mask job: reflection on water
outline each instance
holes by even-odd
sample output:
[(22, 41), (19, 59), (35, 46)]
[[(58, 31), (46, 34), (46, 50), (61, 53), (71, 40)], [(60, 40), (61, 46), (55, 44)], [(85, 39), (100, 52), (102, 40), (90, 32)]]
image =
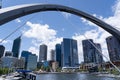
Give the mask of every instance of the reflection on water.
[(61, 73), (63, 74), (60, 73), (58, 74), (40, 74), (39, 76), (39, 80), (120, 80), (119, 78), (114, 78), (102, 77), (91, 74), (83, 74), (79, 73), (73, 74), (65, 74)]

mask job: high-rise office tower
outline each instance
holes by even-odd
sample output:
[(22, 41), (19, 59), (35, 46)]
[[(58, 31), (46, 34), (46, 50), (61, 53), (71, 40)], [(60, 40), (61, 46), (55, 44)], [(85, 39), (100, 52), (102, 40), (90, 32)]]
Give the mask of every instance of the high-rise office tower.
[(55, 48), (56, 54), (56, 61), (58, 62), (59, 66), (60, 68), (61, 66), (62, 62), (61, 64), (62, 59), (61, 46), (61, 44), (56, 44)]
[(50, 51), (51, 61), (55, 61), (55, 50), (51, 49), (53, 50)]
[(28, 58), (29, 55), (32, 55), (32, 53), (27, 51), (22, 51), (21, 56), (21, 57), (25, 58), (25, 70), (27, 68)]
[(21, 35), (20, 37), (16, 38), (13, 43), (12, 51), (13, 53), (13, 57), (17, 57), (18, 59), (19, 55), (20, 48), (21, 42)]
[(4, 55), (5, 47), (2, 45), (0, 45), (0, 58)]
[(77, 41), (72, 39), (63, 38), (62, 47), (62, 51), (63, 57), (62, 55), (63, 59), (62, 66), (65, 67), (73, 67), (78, 66), (78, 54)]
[(99, 64), (103, 62), (102, 52), (101, 47), (99, 43), (94, 43), (92, 39), (87, 39), (82, 41), (83, 51), (84, 63), (94, 63)]
[[(95, 56), (94, 56), (94, 46), (92, 44), (94, 44), (92, 39), (91, 39), (88, 40), (88, 39), (87, 40), (84, 40), (82, 41), (82, 46), (83, 46), (83, 57), (84, 57), (84, 63), (92, 63), (92, 62), (95, 62)], [(91, 44), (92, 43), (92, 44)]]
[(120, 41), (116, 38), (113, 36), (108, 36), (110, 37), (106, 38), (107, 45), (110, 59), (112, 61), (120, 61)]
[(95, 48), (96, 46), (95, 51), (95, 60), (96, 58), (95, 62), (98, 64), (103, 63), (103, 59), (101, 46), (99, 43), (95, 43)]
[(78, 68), (79, 64), (78, 55), (78, 51), (77, 40), (72, 40), (72, 52), (73, 60), (72, 58), (73, 66), (77, 66)]
[(43, 44), (44, 45), (40, 45), (39, 58), (39, 62), (46, 61), (47, 59), (47, 45)]
[(35, 70), (37, 67), (37, 56), (34, 54), (30, 54), (32, 55), (28, 55), (27, 68), (25, 69), (30, 70)]

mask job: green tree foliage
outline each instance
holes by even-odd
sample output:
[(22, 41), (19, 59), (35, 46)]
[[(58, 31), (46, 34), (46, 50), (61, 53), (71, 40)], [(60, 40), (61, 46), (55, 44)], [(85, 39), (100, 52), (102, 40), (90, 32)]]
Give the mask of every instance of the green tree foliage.
[(0, 75), (5, 74), (7, 74), (9, 70), (8, 68), (0, 68)]
[(59, 67), (55, 70), (58, 72), (61, 72), (62, 69)]
[(48, 66), (46, 67), (42, 65), (40, 69), (47, 72), (50, 72), (50, 67)]

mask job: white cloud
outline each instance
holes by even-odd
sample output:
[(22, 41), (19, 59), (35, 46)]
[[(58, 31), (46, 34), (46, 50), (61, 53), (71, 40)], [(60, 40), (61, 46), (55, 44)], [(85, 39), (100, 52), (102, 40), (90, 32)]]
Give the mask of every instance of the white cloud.
[(27, 50), (33, 53), (34, 54), (38, 55), (39, 53), (39, 49), (38, 49), (35, 47), (31, 47)]
[(71, 15), (72, 14), (65, 12), (61, 12), (61, 13), (67, 20)]
[(55, 49), (55, 45), (59, 43), (61, 43), (63, 38), (62, 37), (60, 38), (54, 38), (54, 39), (47, 42), (45, 41), (46, 42), (35, 41), (37, 40), (32, 40), (32, 42), (34, 46), (34, 47), (32, 46), (27, 50), (39, 56), (39, 46), (43, 44), (46, 44), (48, 48), (48, 50), (47, 59), (50, 60), (50, 53), (51, 49)]
[(29, 38), (34, 38), (42, 42), (45, 42), (46, 40), (46, 42), (50, 40), (54, 39), (57, 32), (57, 31), (54, 30), (49, 28), (49, 25), (45, 24), (45, 25), (40, 24), (36, 24), (29, 22), (27, 22), (27, 25), (31, 28), (29, 30), (25, 31), (24, 36), (25, 36)]
[[(36, 46), (31, 46), (28, 50), (28, 51), (33, 53), (34, 55), (35, 53), (38, 57), (39, 59), (39, 48), (35, 47)], [(39, 60), (38, 58), (37, 60)]]
[(0, 39), (0, 43), (5, 44), (12, 42), (9, 40), (4, 40)]
[[(109, 58), (108, 55), (109, 57), (107, 49), (106, 40), (105, 42), (106, 37), (110, 36), (112, 34), (110, 34), (101, 28), (99, 27), (98, 26), (95, 30), (87, 31), (83, 34), (86, 35), (88, 39), (89, 39), (89, 38), (94, 40), (94, 42), (100, 43), (102, 47), (102, 51), (105, 56)], [(102, 16), (99, 16), (95, 14), (92, 15), (102, 20), (111, 25), (120, 31), (120, 0), (117, 0), (116, 3), (112, 8), (114, 12), (114, 15), (112, 16), (107, 17), (103, 18)], [(87, 23), (85, 24), (92, 26), (97, 26), (93, 23), (92, 23), (89, 21), (83, 18), (81, 18), (83, 23)], [(74, 36), (74, 38), (80, 37), (83, 35), (77, 35), (79, 36)], [(81, 45), (82, 44), (78, 45), (81, 46)], [(81, 53), (80, 53), (81, 55), (83, 54)], [(104, 59), (106, 60), (105, 57)]]
[[(120, 29), (120, 0), (117, 0), (116, 3), (112, 8), (114, 12), (113, 11), (114, 15), (112, 16), (106, 17), (104, 18), (101, 16), (94, 14), (93, 15), (93, 16), (98, 18), (113, 26), (114, 27), (115, 27), (120, 30), (119, 27)], [(83, 22), (91, 26), (95, 26), (97, 25), (83, 18), (81, 18), (82, 22)]]
[(16, 22), (20, 23), (22, 21), (19, 19), (15, 19)]
[[(84, 18), (80, 18), (84, 24), (85, 23), (87, 25), (93, 26), (97, 26), (97, 25), (88, 20)], [(95, 14), (93, 14), (93, 16), (98, 18), (102, 20), (104, 18), (101, 16), (99, 16)]]
[(120, 0), (116, 0), (116, 2), (114, 6), (112, 6), (112, 7), (114, 14), (115, 15), (119, 15), (120, 11)]
[(33, 38), (35, 40), (32, 40), (32, 45), (33, 43), (34, 47), (33, 46), (28, 49), (30, 51), (35, 54), (39, 55), (39, 46), (42, 44), (46, 44), (48, 47), (48, 61), (50, 58), (49, 54), (50, 56), (50, 51), (51, 49), (55, 49), (55, 45), (58, 43), (61, 43), (62, 39), (62, 36), (61, 38), (57, 38), (56, 36), (57, 32), (56, 30), (52, 29), (49, 28), (49, 25), (45, 24), (46, 25), (31, 23), (32, 22), (27, 22), (27, 24), (30, 28), (30, 29), (26, 31), (22, 31), (25, 32), (24, 35), (24, 36), (29, 38)]
[(61, 43), (63, 38), (62, 37), (60, 38), (56, 38), (51, 41), (50, 41), (47, 43), (46, 43), (48, 47), (48, 60), (50, 60), (50, 53), (51, 49), (55, 49), (55, 45), (59, 43)]
[[(105, 39), (108, 35), (111, 35), (106, 32), (103, 32), (101, 35), (101, 31), (99, 31), (96, 29), (97, 30), (93, 29), (95, 30), (86, 31), (83, 35), (77, 34), (74, 36), (72, 36), (72, 38), (77, 40), (78, 44), (78, 48), (79, 58), (79, 62), (83, 61), (83, 53), (82, 44), (82, 40), (89, 39), (93, 39), (94, 43), (100, 43), (102, 48), (102, 53), (106, 56), (108, 57), (107, 47)], [(105, 61), (108, 59), (104, 58)]]

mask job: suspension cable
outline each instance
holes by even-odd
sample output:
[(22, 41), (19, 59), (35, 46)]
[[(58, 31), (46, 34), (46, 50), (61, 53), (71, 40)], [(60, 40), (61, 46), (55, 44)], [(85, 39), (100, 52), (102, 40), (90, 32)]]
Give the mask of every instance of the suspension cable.
[(97, 54), (99, 54), (107, 59), (110, 63), (111, 64), (113, 64), (112, 65), (115, 69), (119, 71), (120, 74), (120, 69), (115, 65), (112, 63), (112, 61), (109, 60), (109, 58), (102, 54), (101, 50), (96, 47), (95, 44), (93, 44), (84, 34), (84, 36), (90, 43), (91, 45), (92, 43), (92, 47), (93, 46), (97, 49), (99, 53)]
[[(112, 63), (113, 62), (109, 60), (108, 57), (107, 57), (104, 55), (102, 53), (100, 49), (98, 49), (99, 48), (94, 45), (96, 44), (93, 44), (83, 33), (83, 35), (90, 43), (90, 45), (91, 43), (93, 47), (94, 46), (98, 51), (99, 52), (98, 55), (100, 52), (100, 55), (106, 58), (110, 63), (110, 65), (111, 63), (113, 67), (120, 73), (120, 69), (115, 65)], [(72, 24), (72, 25), (75, 29), (76, 27), (72, 22), (65, 18), (65, 17), (61, 12), (60, 10), (56, 8), (59, 13), (60, 11), (61, 16), (62, 14), (63, 16), (67, 21), (68, 22), (71, 24)]]
[(1, 43), (12, 35), (20, 29), (29, 21), (35, 17), (37, 15), (35, 15), (33, 16), (26, 20), (26, 21), (13, 31), (0, 41), (0, 43)]

